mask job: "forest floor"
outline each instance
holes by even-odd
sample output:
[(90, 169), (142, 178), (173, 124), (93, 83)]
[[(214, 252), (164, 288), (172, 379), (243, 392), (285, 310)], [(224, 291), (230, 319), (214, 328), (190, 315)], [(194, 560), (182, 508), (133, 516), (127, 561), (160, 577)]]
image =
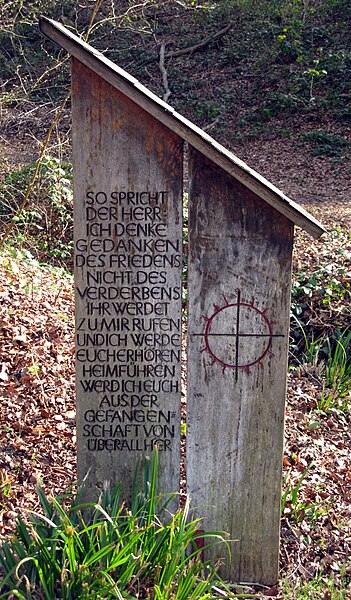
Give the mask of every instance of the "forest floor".
[[(72, 278), (18, 257), (9, 250), (0, 254), (0, 389), (1, 405), (0, 426), (1, 432), (0, 461), (0, 535), (3, 539), (13, 533), (17, 516), (39, 507), (35, 487), (39, 481), (52, 494), (66, 493), (76, 482), (76, 435), (75, 431), (73, 289)], [(321, 411), (323, 395), (318, 360), (311, 364), (307, 360), (302, 364), (296, 364), (289, 369), (284, 462), (284, 485), (285, 499), (281, 527), (281, 572), (280, 587), (261, 591), (267, 595), (294, 598), (293, 592), (284, 596), (283, 587), (287, 585), (290, 589), (317, 576), (337, 589), (340, 585), (351, 591), (351, 470), (349, 458), (351, 449), (350, 396), (344, 399), (349, 408), (342, 410), (336, 403)], [(294, 267), (294, 282), (302, 274), (315, 273), (327, 268), (329, 274), (342, 279), (343, 291), (338, 295), (334, 294), (323, 304), (317, 284), (309, 301), (309, 322), (326, 331), (339, 314), (340, 329), (350, 324), (349, 294), (344, 294), (351, 282), (351, 205), (346, 198), (349, 170), (324, 158), (311, 158), (307, 152), (297, 152), (290, 141), (262, 139), (241, 145), (237, 154), (279, 186), (288, 194), (305, 205), (328, 229), (323, 240), (315, 241), (298, 229), (296, 236)], [(7, 156), (12, 168), (19, 160), (20, 148), (13, 146), (12, 158), (9, 139)]]

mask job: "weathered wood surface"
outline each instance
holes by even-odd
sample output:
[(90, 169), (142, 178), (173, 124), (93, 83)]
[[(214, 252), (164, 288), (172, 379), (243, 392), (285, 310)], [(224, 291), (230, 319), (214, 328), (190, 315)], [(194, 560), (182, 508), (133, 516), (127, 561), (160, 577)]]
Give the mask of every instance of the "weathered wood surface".
[[(290, 293), (292, 239), (293, 226), (288, 220), (195, 150), (189, 147), (189, 282), (187, 441), (187, 484), (192, 506), (200, 506), (199, 516), (205, 515), (204, 526), (206, 530), (221, 530), (229, 532), (232, 539), (233, 564), (223, 570), (223, 575), (235, 580), (273, 584), (278, 578), (278, 562), (281, 483)], [(215, 547), (212, 552), (215, 557), (226, 549)]]
[(87, 486), (89, 490), (108, 481), (123, 484), (123, 491), (130, 490), (138, 460), (151, 453), (154, 444), (160, 448), (159, 485), (163, 492), (179, 490), (180, 429), (181, 317), (182, 241), (182, 176), (183, 140), (74, 58), (72, 64), (74, 189), (75, 284), (76, 294), (76, 363), (78, 474), (80, 482), (89, 473)]
[(317, 220), (258, 173), (217, 142), (210, 136), (174, 110), (171, 106), (161, 100), (138, 81), (60, 24), (42, 16), (40, 20), (41, 31), (51, 39), (63, 47), (80, 61), (93, 70), (126, 96), (135, 102), (162, 123), (168, 127), (234, 177), (296, 224), (303, 228), (317, 238), (321, 236), (325, 231), (323, 227)]

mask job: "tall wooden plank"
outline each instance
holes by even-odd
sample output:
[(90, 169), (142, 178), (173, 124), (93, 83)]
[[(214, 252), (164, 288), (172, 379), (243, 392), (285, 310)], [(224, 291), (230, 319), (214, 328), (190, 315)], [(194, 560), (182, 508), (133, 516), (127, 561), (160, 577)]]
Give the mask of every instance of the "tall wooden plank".
[(76, 333), (76, 378), (77, 412), (78, 475), (80, 481), (89, 473), (87, 484), (88, 497), (94, 497), (94, 490), (106, 481), (123, 484), (123, 490), (129, 495), (138, 459), (151, 453), (154, 444), (160, 449), (159, 485), (163, 492), (179, 490), (180, 420), (182, 229), (182, 141), (179, 137), (87, 67), (73, 58), (72, 65), (73, 122)]
[[(236, 580), (272, 584), (278, 579), (278, 562), (281, 480), (288, 337), (293, 224), (289, 220), (190, 146), (189, 173), (189, 282), (187, 445), (187, 484), (193, 507), (200, 506), (199, 516), (204, 516), (204, 529), (209, 530), (225, 530), (231, 535), (233, 564), (222, 569), (223, 576)], [(213, 548), (213, 557), (225, 556), (225, 548)]]

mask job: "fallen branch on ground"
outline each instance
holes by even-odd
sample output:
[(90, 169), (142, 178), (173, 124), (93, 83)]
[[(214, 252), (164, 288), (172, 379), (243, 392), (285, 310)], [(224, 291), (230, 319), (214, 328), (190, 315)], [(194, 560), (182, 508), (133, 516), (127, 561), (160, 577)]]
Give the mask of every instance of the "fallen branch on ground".
[(184, 55), (188, 54), (192, 54), (200, 50), (208, 45), (213, 41), (222, 37), (229, 32), (233, 24), (229, 23), (226, 27), (214, 34), (214, 35), (210, 36), (201, 42), (190, 47), (185, 48), (165, 53), (165, 58), (175, 58)]

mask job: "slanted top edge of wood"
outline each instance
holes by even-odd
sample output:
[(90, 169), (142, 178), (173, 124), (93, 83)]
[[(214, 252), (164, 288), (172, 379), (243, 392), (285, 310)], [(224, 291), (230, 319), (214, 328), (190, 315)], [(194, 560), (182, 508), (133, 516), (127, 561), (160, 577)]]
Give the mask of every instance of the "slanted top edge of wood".
[(287, 217), (295, 224), (304, 229), (317, 239), (326, 231), (322, 224), (300, 206), (289, 198), (279, 189), (220, 144), (200, 128), (178, 113), (168, 104), (159, 98), (136, 79), (59, 23), (46, 17), (40, 17), (39, 26), (42, 33), (51, 40), (67, 50), (70, 54), (91, 68), (147, 111), (157, 118), (189, 143), (254, 192), (265, 201)]

